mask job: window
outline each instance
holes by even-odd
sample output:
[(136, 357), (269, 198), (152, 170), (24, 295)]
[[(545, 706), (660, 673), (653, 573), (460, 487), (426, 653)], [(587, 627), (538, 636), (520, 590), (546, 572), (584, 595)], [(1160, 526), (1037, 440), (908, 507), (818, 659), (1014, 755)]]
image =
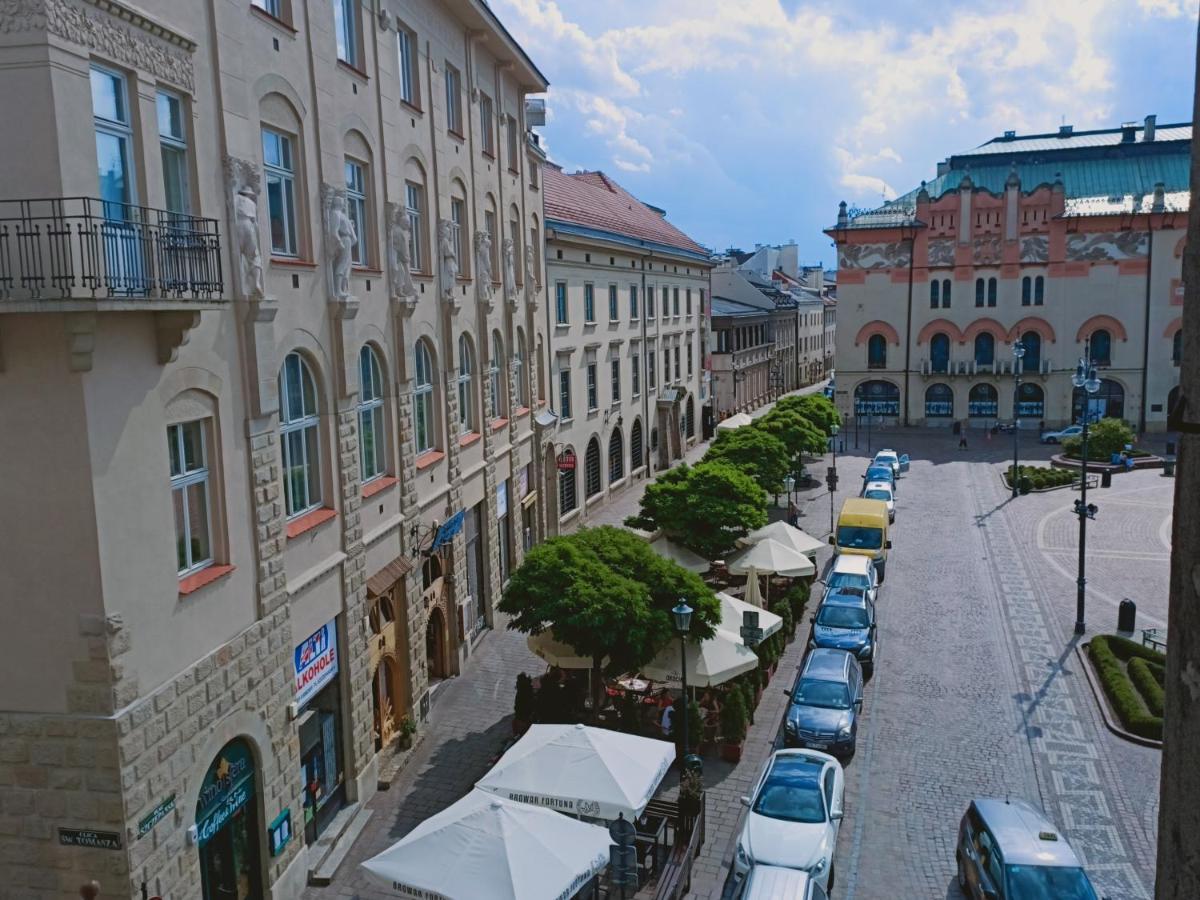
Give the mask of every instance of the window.
[(384, 474), (386, 468), (385, 453), (386, 432), (384, 423), (383, 386), (379, 361), (374, 351), (365, 345), (360, 352), (360, 387), (358, 413), (360, 456), (360, 480), (365, 483)]
[(405, 182), (405, 191), (406, 213), (409, 223), (409, 258), (415, 271), (423, 271), (423, 246), (422, 242), (423, 226), (423, 187), (412, 182)]
[(1174, 334), (1172, 338), (1172, 361), (1174, 366), (1180, 366), (1182, 357), (1182, 329), (1178, 329)]
[(1039, 372), (1041, 364), (1041, 354), (1042, 340), (1040, 334), (1028, 330), (1020, 339), (1025, 351), (1022, 361), (1022, 368), (1024, 372), (1033, 373)]
[[(638, 289), (636, 285), (631, 285), (629, 290), (630, 316), (631, 320), (636, 321), (638, 318)], [(647, 293), (647, 303), (652, 305), (652, 290)]]
[(564, 325), (568, 323), (567, 286), (565, 282), (556, 282), (555, 288), (556, 318), (556, 323), (560, 325)]
[(433, 379), (434, 374), (430, 351), (426, 341), (420, 339), (415, 346), (415, 370), (413, 408), (415, 452), (420, 454), (433, 449), (435, 445), (435, 438)]
[(398, 24), (397, 31), (398, 71), (400, 82), (400, 100), (414, 107), (418, 106), (417, 92), (418, 76), (417, 60), (418, 46), (415, 34), (402, 26)]
[(283, 6), (284, 0), (252, 0), (252, 5), (261, 9), (277, 19), (283, 20)]
[(471, 433), (474, 429), (473, 406), (474, 408), (473, 379), (474, 362), (470, 338), (464, 333), (460, 335), (458, 344), (459, 366), (457, 381), (460, 433)]
[(1018, 389), (1016, 416), (1020, 417), (1042, 419), (1045, 414), (1044, 391), (1039, 385), (1027, 381), (1021, 383)]
[(616, 322), (619, 318), (618, 290), (616, 285), (610, 285), (608, 291), (608, 296), (609, 318), (610, 322)]
[(518, 172), (519, 150), (520, 141), (517, 121), (512, 115), (506, 116), (506, 126), (508, 157), (507, 161), (509, 170), (514, 173)]
[(163, 168), (165, 205), (169, 212), (186, 215), (190, 208), (186, 128), (184, 118), (184, 104), (179, 96), (160, 90), (157, 94), (157, 116), (161, 159)]
[(674, 287), (672, 293), (672, 315), (676, 317), (680, 316), (680, 293), (678, 287)]
[(132, 135), (125, 77), (110, 70), (93, 67), (90, 74), (97, 157), (97, 162), (100, 197), (104, 203), (105, 219), (122, 221), (128, 216), (124, 205), (135, 202), (135, 183), (132, 154)]
[(949, 337), (943, 333), (938, 333), (933, 336), (930, 342), (930, 354), (931, 368), (934, 373), (947, 373), (949, 366), (950, 344)]
[(461, 76), (459, 70), (447, 62), (445, 66), (445, 80), (447, 115), (447, 124), (448, 130), (461, 137), (463, 132), (461, 102)]
[(686, 290), (686, 299), (685, 312), (689, 317), (692, 313), (692, 291), (690, 288)]
[(570, 371), (567, 369), (561, 369), (559, 373), (560, 391), (560, 405), (561, 419), (566, 420), (572, 418), (571, 403), (571, 392)]
[(934, 279), (930, 284), (930, 308), (939, 308), (940, 302), (940, 282)]
[(458, 262), (459, 272), (459, 277), (465, 277), (468, 272), (468, 261), (463, 252), (463, 235), (466, 224), (465, 200), (456, 197), (451, 199), (451, 205), (452, 241), (455, 253), (455, 258)]
[(1029, 275), (1022, 278), (1021, 297), (1021, 304), (1028, 307), (1032, 302), (1032, 279)]
[(1034, 305), (1039, 306), (1044, 305), (1044, 276), (1036, 276), (1034, 280)]
[(587, 411), (595, 411), (598, 407), (597, 397), (596, 366), (594, 363), (589, 363), (586, 368)]
[(494, 158), (495, 154), (495, 130), (496, 126), (492, 100), (487, 94), (479, 93), (479, 104), (481, 124), (481, 143), (482, 151), (487, 155)]
[(662, 319), (665, 320), (670, 316), (670, 289), (664, 285), (661, 290), (661, 311)]
[(170, 481), (174, 511), (177, 548), (177, 571), (181, 576), (205, 567), (213, 562), (211, 544), (209, 482), (205, 436), (206, 426), (205, 419), (168, 426), (168, 447), (170, 466)]
[(640, 395), (640, 356), (636, 354), (631, 357), (631, 388), (632, 396), (636, 397)]
[[(655, 315), (655, 290), (653, 286), (648, 286), (646, 293), (646, 315), (647, 319), (653, 319)], [(636, 287), (632, 287), (631, 292), (636, 293)], [(633, 315), (636, 319), (636, 308)]]
[(1096, 365), (1111, 366), (1111, 336), (1108, 330), (1099, 329), (1091, 333), (1090, 340), (1090, 358)]
[(975, 307), (983, 307), (985, 304), (985, 282), (983, 278), (977, 278), (975, 281)]
[(536, 282), (540, 287), (542, 274), (541, 263), (541, 248), (538, 229), (535, 225), (530, 227), (530, 242), (528, 246), (533, 248), (534, 264), (534, 269), (536, 276)]
[(648, 353), (647, 368), (647, 375), (648, 385), (651, 390), (655, 389), (656, 385), (656, 369), (655, 350), (650, 349)]
[(504, 352), (503, 341), (499, 331), (493, 331), (492, 352), (489, 369), (490, 391), (490, 417), (494, 420), (505, 417), (507, 408), (504, 392), (504, 385), (502, 375), (504, 368)]
[(599, 493), (602, 487), (601, 476), (601, 470), (600, 449), (598, 439), (593, 437), (589, 443), (585, 456), (585, 483), (586, 497), (592, 497)]
[(272, 253), (280, 256), (295, 257), (299, 255), (296, 219), (295, 163), (292, 138), (264, 127), (262, 131), (262, 141)]
[(663, 349), (663, 361), (664, 365), (663, 372), (663, 377), (664, 387), (670, 384), (670, 369), (671, 351), (670, 347), (664, 346)]
[(681, 377), (681, 352), (680, 348), (677, 344), (674, 350), (674, 378), (677, 383)]
[(357, 162), (345, 160), (345, 169), (347, 200), (347, 213), (355, 227), (356, 239), (351, 251), (352, 262), (363, 267), (369, 264), (367, 232), (367, 222), (366, 185), (364, 167)]
[(690, 340), (687, 347), (687, 374), (690, 379), (693, 373), (693, 347)]
[(954, 398), (953, 391), (948, 384), (938, 383), (929, 386), (925, 393), (925, 418), (952, 418), (954, 414)]
[(705, 293), (704, 289), (699, 289), (699, 312), (702, 317), (705, 313), (706, 308), (705, 303)]
[(298, 353), (292, 352), (286, 356), (279, 378), (282, 460), (284, 475), (285, 509), (287, 517), (295, 517), (319, 506), (321, 501), (320, 454), (319, 424), (315, 382), (307, 364)]
[(997, 304), (998, 283), (996, 278), (993, 277), (988, 279), (987, 288), (987, 307), (995, 307)]
[(642, 427), (640, 419), (635, 419), (634, 423), (631, 429), (630, 446), (630, 460), (631, 470), (635, 471), (643, 467), (644, 463), (643, 456), (643, 446)]
[[(514, 278), (515, 284), (519, 286), (523, 285), (525, 263), (520, 242), (520, 230), (518, 216), (513, 214), (509, 224), (509, 233), (513, 242)], [(515, 207), (512, 212), (516, 213)]]
[(359, 46), (358, 0), (333, 0), (334, 11), (335, 34), (337, 46), (337, 58), (355, 68), (361, 68)]
[(887, 362), (887, 354), (886, 339), (883, 335), (875, 334), (868, 339), (868, 368), (877, 369), (886, 368)]
[(573, 468), (568, 470), (559, 469), (559, 498), (560, 516), (565, 515), (575, 509), (577, 504), (576, 491), (576, 473)]
[(990, 366), (994, 364), (995, 340), (992, 334), (988, 333), (981, 333), (974, 338), (974, 355), (976, 364), (982, 366)]
[(622, 437), (619, 428), (615, 428), (610, 437), (609, 446), (609, 474), (610, 486), (624, 477), (624, 450)]
[(621, 401), (621, 380), (620, 359), (613, 359), (611, 362), (611, 399), (613, 403)]
[(998, 414), (998, 394), (996, 388), (989, 384), (976, 384), (970, 390), (968, 397), (968, 416), (975, 418), (995, 418)]
[(526, 352), (525, 339), (522, 331), (518, 329), (517, 334), (517, 348), (514, 363), (514, 376), (516, 384), (516, 399), (517, 405), (523, 408), (528, 407), (528, 391), (525, 374)]
[(595, 318), (594, 285), (590, 284), (584, 284), (584, 320), (586, 324), (595, 324)]

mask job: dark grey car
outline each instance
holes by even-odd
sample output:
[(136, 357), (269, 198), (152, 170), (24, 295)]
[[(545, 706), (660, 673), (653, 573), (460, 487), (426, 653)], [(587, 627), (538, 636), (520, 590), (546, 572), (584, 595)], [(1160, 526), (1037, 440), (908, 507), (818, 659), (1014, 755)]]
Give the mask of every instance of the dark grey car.
[(784, 745), (788, 747), (802, 747), (824, 751), (836, 756), (846, 757), (853, 754), (856, 746), (857, 720), (862, 707), (864, 679), (861, 666), (853, 654), (845, 650), (829, 648), (810, 649), (794, 686), (789, 692), (790, 701), (785, 720)]
[(809, 638), (809, 648), (834, 648), (849, 651), (855, 655), (868, 677), (873, 671), (878, 649), (877, 623), (874, 605), (863, 590), (849, 587), (843, 587), (827, 591), (812, 621)]

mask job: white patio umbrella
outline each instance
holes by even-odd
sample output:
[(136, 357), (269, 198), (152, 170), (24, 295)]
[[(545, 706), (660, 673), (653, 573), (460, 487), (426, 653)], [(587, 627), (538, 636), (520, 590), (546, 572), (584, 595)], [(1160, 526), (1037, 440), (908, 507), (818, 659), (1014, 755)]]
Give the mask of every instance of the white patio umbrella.
[(744, 413), (738, 413), (723, 420), (716, 425), (716, 430), (733, 430), (751, 424), (753, 419)]
[(707, 573), (711, 563), (689, 549), (670, 540), (661, 534), (650, 542), (651, 549), (660, 556), (673, 561), (689, 571), (700, 574)]
[(734, 574), (748, 574), (752, 572), (764, 572), (790, 577), (813, 575), (816, 571), (814, 563), (803, 554), (786, 546), (771, 538), (765, 538), (743, 551), (729, 561), (728, 570)]
[(782, 520), (778, 520), (747, 534), (744, 538), (739, 539), (739, 543), (743, 546), (749, 546), (766, 539), (772, 539), (788, 547), (813, 559), (817, 551), (827, 546), (824, 542), (809, 535), (802, 530), (793, 526)]
[(473, 900), (485, 896), (493, 900), (553, 900), (571, 896), (607, 865), (611, 841), (607, 829), (568, 818), (553, 811), (511, 801), (479, 791), (473, 791), (449, 807), (427, 819), (395, 844), (361, 864), (374, 881), (404, 897), (418, 897), (433, 900)]
[(476, 784), (478, 789), (507, 798), (550, 808), (570, 814), (602, 819), (616, 819), (620, 813), (630, 822), (641, 815), (676, 755), (674, 743), (583, 725), (538, 724), (531, 727)]
[[(583, 669), (591, 671), (593, 664), (591, 657), (581, 656), (570, 646), (557, 640), (550, 628), (541, 632), (527, 637), (527, 645), (530, 651), (551, 665), (563, 669)], [(607, 664), (607, 657), (602, 661), (602, 665)]]
[[(708, 687), (718, 685), (752, 669), (760, 663), (754, 651), (744, 645), (739, 633), (718, 628), (711, 638), (700, 642), (688, 640), (686, 647), (687, 680), (689, 687)], [(642, 667), (642, 673), (652, 680), (681, 685), (680, 668), (680, 649), (677, 641), (673, 640), (649, 663)]]
[(765, 609), (767, 604), (762, 595), (760, 589), (758, 573), (755, 571), (748, 576), (744, 593), (744, 602), (749, 606), (756, 608)]
[(717, 596), (721, 603), (721, 618), (719, 629), (739, 636), (743, 621), (743, 612), (752, 611), (758, 613), (759, 625), (765, 638), (770, 636), (781, 628), (783, 621), (781, 617), (758, 607), (750, 603), (723, 592), (718, 592)]

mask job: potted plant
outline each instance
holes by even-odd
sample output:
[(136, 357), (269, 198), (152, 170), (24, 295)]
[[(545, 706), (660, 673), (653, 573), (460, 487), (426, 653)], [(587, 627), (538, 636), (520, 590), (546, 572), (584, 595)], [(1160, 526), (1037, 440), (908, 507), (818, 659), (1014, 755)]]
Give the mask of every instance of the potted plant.
[(721, 739), (720, 755), (722, 759), (735, 763), (741, 760), (743, 744), (747, 729), (747, 712), (740, 691), (731, 691), (720, 713)]
[(516, 687), (514, 705), (514, 716), (512, 724), (512, 730), (515, 737), (524, 733), (533, 722), (534, 710), (534, 692), (532, 680), (527, 673), (519, 673), (516, 679)]
[(680, 775), (679, 798), (678, 802), (681, 815), (685, 821), (692, 821), (699, 815), (703, 802), (703, 787), (702, 778), (699, 772), (691, 769), (685, 769)]
[(771, 604), (770, 611), (783, 619), (782, 632), (789, 643), (794, 640), (796, 623), (791, 604), (786, 597), (775, 601)]
[(407, 750), (411, 749), (412, 745), (413, 736), (417, 730), (416, 724), (410, 716), (404, 715), (401, 719), (398, 729), (398, 745), (400, 750)]

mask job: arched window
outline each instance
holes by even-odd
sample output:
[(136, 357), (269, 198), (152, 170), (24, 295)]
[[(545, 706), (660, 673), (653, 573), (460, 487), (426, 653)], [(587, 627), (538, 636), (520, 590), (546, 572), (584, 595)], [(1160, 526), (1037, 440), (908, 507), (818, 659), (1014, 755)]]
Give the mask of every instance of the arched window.
[(565, 515), (575, 509), (577, 504), (576, 491), (576, 472), (574, 468), (559, 470), (559, 498), (560, 516)]
[(630, 445), (630, 466), (632, 471), (636, 471), (644, 466), (643, 449), (643, 437), (642, 424), (639, 417), (634, 422), (631, 428)]
[(939, 308), (940, 302), (940, 283), (937, 279), (930, 282), (930, 308)]
[(887, 360), (887, 355), (886, 338), (880, 334), (873, 334), (868, 340), (868, 368), (886, 368)]
[(1095, 364), (1107, 366), (1111, 364), (1111, 333), (1105, 329), (1099, 329), (1091, 333), (1090, 340), (1090, 358)]
[(492, 353), (489, 369), (490, 389), (490, 417), (494, 420), (502, 418), (506, 415), (507, 407), (505, 395), (503, 373), (505, 369), (505, 359), (503, 341), (501, 333), (497, 330), (493, 332)]
[(1017, 403), (1016, 416), (1022, 418), (1033, 418), (1042, 419), (1045, 415), (1044, 390), (1040, 385), (1032, 382), (1022, 382), (1019, 387), (1017, 395)]
[(309, 367), (299, 353), (293, 352), (287, 355), (279, 376), (279, 385), (282, 461), (284, 476), (285, 510), (288, 517), (298, 516), (321, 505), (320, 441), (316, 386)]
[(1025, 373), (1036, 373), (1040, 371), (1041, 361), (1042, 339), (1038, 332), (1028, 331), (1021, 336), (1020, 340), (1025, 352), (1022, 361), (1022, 368)]
[(375, 350), (365, 345), (360, 352), (360, 376), (358, 414), (360, 457), (360, 480), (365, 483), (384, 474), (386, 467), (385, 455), (386, 429), (384, 424), (383, 385), (380, 366)]
[(619, 428), (615, 428), (610, 437), (609, 446), (609, 473), (610, 485), (620, 480), (624, 475), (624, 448), (622, 436)]
[[(1093, 395), (1087, 395), (1090, 421), (1095, 421), (1101, 418), (1124, 419), (1124, 387), (1119, 383), (1109, 379), (1101, 379), (1098, 392)], [(1074, 421), (1081, 421), (1083, 412), (1083, 400), (1085, 393), (1084, 388), (1075, 388), (1073, 392), (1072, 412)]]
[(1021, 304), (1028, 307), (1032, 302), (1032, 279), (1029, 275), (1022, 278), (1021, 297)]
[(997, 303), (998, 285), (996, 277), (988, 278), (987, 291), (987, 307), (995, 307)]
[(996, 389), (992, 384), (981, 383), (973, 386), (970, 390), (968, 398), (968, 416), (978, 418), (995, 418), (998, 414), (998, 394)]
[(465, 332), (460, 335), (458, 345), (459, 361), (457, 383), (460, 433), (468, 433), (474, 431), (474, 406), (473, 373), (474, 369), (473, 352), (469, 336)]
[(975, 307), (983, 307), (985, 304), (985, 281), (982, 277), (975, 280)]
[(599, 440), (593, 436), (588, 445), (585, 457), (585, 496), (591, 497), (599, 493), (602, 485), (601, 474), (601, 458)]
[(993, 335), (984, 331), (976, 336), (974, 342), (974, 357), (977, 365), (990, 366), (994, 363), (995, 347), (995, 340)]
[(872, 416), (899, 416), (900, 395), (899, 388), (890, 382), (879, 380), (874, 380), (859, 384), (855, 389), (855, 411), (857, 415)]
[(694, 409), (693, 397), (689, 396), (685, 408), (685, 413), (684, 428), (686, 437), (691, 438), (695, 436)]
[(1175, 366), (1181, 365), (1182, 353), (1182, 329), (1178, 329), (1174, 334), (1172, 340), (1172, 361)]
[(954, 414), (954, 397), (952, 388), (944, 383), (934, 383), (927, 388), (925, 394), (925, 418), (952, 418)]
[(933, 336), (930, 342), (930, 354), (931, 368), (934, 373), (944, 373), (948, 371), (950, 351), (950, 340), (947, 334), (939, 332)]
[(951, 308), (951, 291), (952, 283), (950, 279), (943, 279), (942, 284), (942, 308)]
[(434, 369), (428, 344), (424, 339), (416, 341), (414, 354), (415, 360), (413, 410), (415, 451), (419, 454), (435, 448), (434, 396), (433, 387)]
[(1034, 278), (1034, 295), (1033, 304), (1037, 306), (1044, 306), (1044, 286), (1045, 282), (1044, 277), (1039, 275)]
[(526, 348), (524, 334), (519, 327), (516, 332), (516, 354), (514, 360), (516, 391), (516, 405), (523, 408), (528, 408), (528, 387), (526, 381)]
[(404, 213), (409, 225), (408, 252), (412, 271), (426, 273), (431, 272), (428, 255), (429, 246), (428, 231), (430, 225), (426, 201), (424, 169), (416, 158), (410, 158), (405, 162), (404, 175)]

